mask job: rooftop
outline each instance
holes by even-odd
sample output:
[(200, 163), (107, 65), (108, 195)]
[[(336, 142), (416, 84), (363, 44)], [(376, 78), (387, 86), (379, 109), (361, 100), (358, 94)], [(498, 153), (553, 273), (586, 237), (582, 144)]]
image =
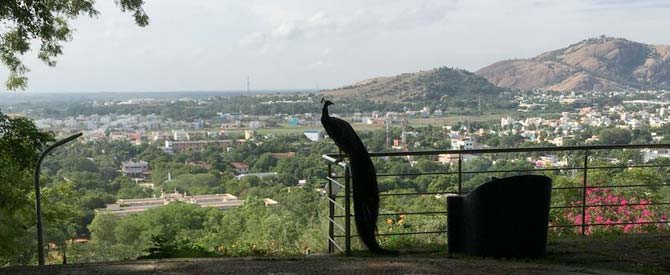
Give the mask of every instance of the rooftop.
[[(96, 209), (96, 212), (101, 213), (106, 213), (118, 215), (124, 215), (142, 212), (148, 209), (162, 206), (174, 202), (183, 202), (192, 204), (196, 204), (202, 207), (213, 207), (221, 209), (228, 208), (237, 207), (243, 204), (244, 200), (240, 200), (235, 196), (227, 193), (223, 194), (191, 195), (180, 193), (176, 191), (172, 193), (163, 193), (160, 197), (154, 198), (126, 199), (120, 199), (115, 203), (106, 205), (106, 208)], [(265, 197), (264, 201), (266, 205), (278, 204), (278, 202)]]

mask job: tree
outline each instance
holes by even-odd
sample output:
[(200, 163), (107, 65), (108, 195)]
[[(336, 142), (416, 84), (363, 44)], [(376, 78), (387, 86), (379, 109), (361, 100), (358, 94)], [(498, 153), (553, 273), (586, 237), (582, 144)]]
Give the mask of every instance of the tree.
[(219, 179), (215, 174), (207, 173), (201, 173), (197, 174), (186, 174), (175, 177), (173, 181), (163, 183), (164, 191), (170, 191), (176, 188), (179, 192), (185, 192), (188, 194), (198, 195), (203, 194), (222, 193), (224, 191)]
[(145, 198), (149, 198), (153, 193), (150, 188), (145, 188), (131, 181), (126, 177), (119, 177), (114, 180), (113, 184), (118, 184), (119, 188), (117, 195), (117, 199), (128, 199)]
[(599, 134), (600, 142), (603, 144), (628, 144), (631, 142), (632, 136), (631, 132), (627, 129), (615, 128), (608, 128), (600, 131)]
[[(23, 63), (19, 57), (29, 51), (31, 47), (31, 40), (38, 40), (40, 44), (37, 57), (51, 67), (56, 65), (55, 58), (62, 53), (62, 43), (69, 41), (72, 37), (73, 30), (69, 25), (71, 21), (82, 15), (93, 17), (100, 13), (94, 8), (94, 0), (41, 0), (37, 1), (3, 0), (0, 6), (0, 23), (3, 27), (0, 31), (0, 60), (9, 70), (9, 75), (5, 85), (8, 90), (24, 89), (28, 83), (25, 75), (29, 70)], [(114, 0), (123, 12), (132, 12), (137, 25), (142, 26), (148, 25), (149, 19), (143, 8), (144, 0)]]
[(88, 228), (91, 233), (91, 238), (97, 242), (111, 245), (116, 243), (116, 239), (114, 234), (114, 230), (119, 219), (117, 216), (110, 214), (103, 214), (105, 213), (96, 215), (96, 216), (88, 227)]
[(0, 113), (0, 191), (0, 241), (0, 265), (11, 263), (28, 263), (34, 256), (31, 251), (26, 251), (26, 243), (32, 244), (30, 226), (34, 224), (33, 205), (31, 195), (33, 191), (32, 182), (32, 174), (39, 152), (46, 143), (53, 140), (52, 134), (39, 131), (29, 119), (17, 117), (10, 117)]

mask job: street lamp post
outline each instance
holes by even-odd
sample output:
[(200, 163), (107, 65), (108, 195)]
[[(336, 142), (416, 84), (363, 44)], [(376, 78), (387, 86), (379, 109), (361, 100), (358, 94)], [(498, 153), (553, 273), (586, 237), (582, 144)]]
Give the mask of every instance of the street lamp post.
[(37, 162), (34, 175), (36, 208), (36, 219), (38, 247), (38, 259), (39, 265), (45, 265), (44, 240), (43, 233), (42, 214), (41, 205), (40, 184), (39, 180), (40, 176), (41, 166), (43, 159), (52, 151), (58, 147), (63, 145), (81, 136), (83, 133), (78, 133), (58, 141), (50, 146), (45, 150), (41, 154)]

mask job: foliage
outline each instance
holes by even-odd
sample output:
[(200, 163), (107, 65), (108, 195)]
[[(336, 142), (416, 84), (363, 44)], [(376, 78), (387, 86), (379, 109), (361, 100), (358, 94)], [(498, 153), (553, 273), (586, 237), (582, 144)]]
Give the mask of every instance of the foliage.
[[(0, 224), (0, 242), (4, 245), (0, 246), (0, 265), (21, 264), (28, 264), (35, 260), (35, 225), (33, 185), (32, 176), (39, 152), (45, 147), (46, 143), (53, 140), (53, 134), (39, 131), (29, 119), (23, 118), (13, 118), (0, 113), (0, 191)], [(75, 234), (79, 220), (83, 214), (81, 209), (75, 204), (78, 200), (73, 184), (65, 183), (42, 188), (43, 214), (46, 238), (59, 247), (65, 247), (66, 240), (71, 239)]]
[(0, 241), (0, 265), (29, 262), (34, 256), (25, 247), (33, 242), (30, 238), (34, 219), (33, 209), (34, 209), (33, 199), (31, 195), (33, 191), (32, 178), (32, 173), (37, 160), (38, 153), (46, 143), (53, 140), (52, 134), (40, 132), (29, 119), (24, 118), (10, 117), (0, 113), (0, 191)]
[[(9, 75), (6, 85), (7, 89), (12, 90), (25, 88), (27, 84), (26, 74), (29, 70), (22, 62), (19, 56), (29, 52), (31, 47), (31, 40), (37, 40), (40, 44), (37, 57), (51, 67), (56, 65), (55, 58), (63, 53), (62, 43), (71, 40), (73, 31), (69, 22), (82, 15), (93, 17), (100, 13), (95, 9), (93, 0), (54, 0), (32, 1), (4, 0), (0, 6), (0, 23), (3, 27), (0, 31), (0, 60), (9, 70)], [(116, 0), (117, 5), (124, 11), (131, 12), (138, 26), (147, 26), (150, 20), (142, 8), (145, 0)]]
[(615, 128), (607, 128), (600, 131), (599, 136), (601, 144), (628, 144), (631, 142), (632, 136), (630, 131), (625, 129)]
[(166, 238), (159, 236), (154, 236), (152, 239), (152, 246), (145, 250), (147, 255), (139, 257), (139, 259), (150, 259), (173, 258), (198, 257), (215, 256), (217, 254), (208, 250), (202, 246), (191, 242), (188, 240), (179, 240), (171, 245)]

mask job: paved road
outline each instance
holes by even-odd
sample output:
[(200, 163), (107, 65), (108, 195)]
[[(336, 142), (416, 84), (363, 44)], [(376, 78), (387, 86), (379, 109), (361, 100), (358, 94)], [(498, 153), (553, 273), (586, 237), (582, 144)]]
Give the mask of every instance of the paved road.
[(232, 274), (592, 274), (625, 274), (610, 271), (553, 265), (547, 265), (518, 261), (483, 259), (461, 259), (429, 257), (371, 258), (360, 257), (312, 256), (311, 257), (277, 258), (218, 258), (143, 260), (125, 262), (86, 264), (59, 266), (8, 268), (0, 269), (0, 274), (55, 274), (64, 275), (93, 274), (97, 275), (116, 274)]

